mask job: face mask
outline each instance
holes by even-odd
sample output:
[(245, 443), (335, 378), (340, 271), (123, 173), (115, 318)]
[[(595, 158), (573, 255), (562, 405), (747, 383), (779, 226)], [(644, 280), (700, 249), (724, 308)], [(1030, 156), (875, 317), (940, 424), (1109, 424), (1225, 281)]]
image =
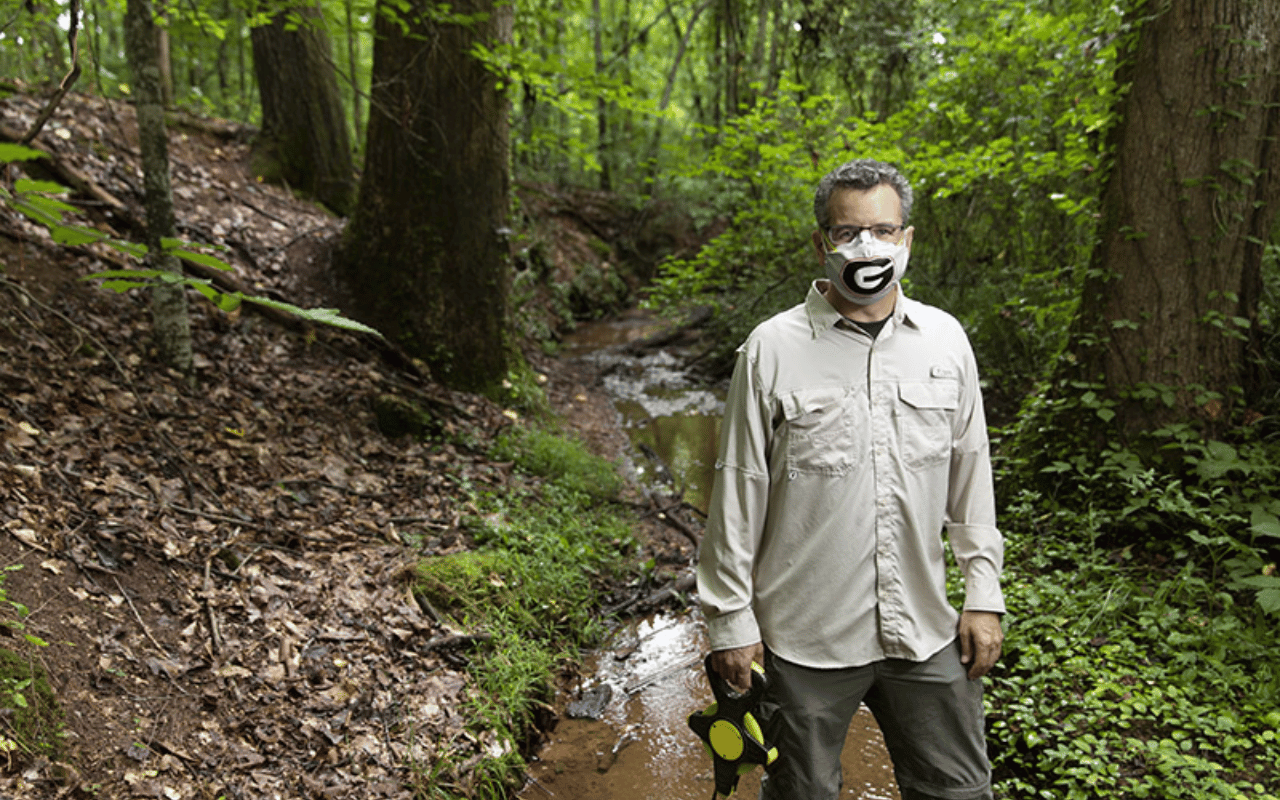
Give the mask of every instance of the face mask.
[(900, 244), (887, 243), (876, 239), (867, 232), (849, 244), (837, 245), (834, 250), (828, 251), (825, 258), (826, 273), (831, 282), (845, 299), (857, 305), (869, 305), (885, 297), (900, 280), (907, 266), (909, 250), (905, 240)]

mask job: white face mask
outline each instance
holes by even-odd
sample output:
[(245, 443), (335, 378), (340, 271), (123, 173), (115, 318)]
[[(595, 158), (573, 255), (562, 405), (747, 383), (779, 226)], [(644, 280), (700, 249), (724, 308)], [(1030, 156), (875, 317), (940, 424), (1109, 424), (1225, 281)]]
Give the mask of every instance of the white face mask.
[(899, 244), (883, 242), (871, 236), (869, 232), (864, 233), (848, 244), (838, 245), (826, 253), (825, 262), (827, 277), (845, 299), (857, 305), (869, 305), (885, 297), (902, 278), (908, 262), (909, 250), (905, 240)]

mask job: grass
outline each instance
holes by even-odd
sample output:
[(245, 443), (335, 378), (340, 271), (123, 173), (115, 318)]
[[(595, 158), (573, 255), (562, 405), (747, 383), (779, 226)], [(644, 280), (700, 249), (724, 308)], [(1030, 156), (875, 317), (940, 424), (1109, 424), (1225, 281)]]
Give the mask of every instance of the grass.
[[(518, 750), (540, 707), (553, 699), (557, 668), (577, 658), (580, 648), (598, 643), (606, 629), (599, 615), (600, 595), (634, 565), (636, 548), (630, 515), (614, 499), (622, 485), (612, 464), (590, 454), (580, 443), (539, 428), (520, 427), (497, 442), (493, 458), (514, 462), (523, 485), (497, 492), (463, 484), (475, 513), (466, 523), (477, 547), (468, 551), (424, 559), (418, 566), (417, 590), (462, 630), (488, 634), (488, 645), (473, 654), (469, 669), (477, 688), (470, 711), (476, 731), (490, 737), (482, 757), (452, 769), (433, 764), (430, 776), (423, 770), (419, 797), (506, 797), (523, 775), (524, 763)], [(443, 782), (458, 787), (456, 792), (440, 793)]]

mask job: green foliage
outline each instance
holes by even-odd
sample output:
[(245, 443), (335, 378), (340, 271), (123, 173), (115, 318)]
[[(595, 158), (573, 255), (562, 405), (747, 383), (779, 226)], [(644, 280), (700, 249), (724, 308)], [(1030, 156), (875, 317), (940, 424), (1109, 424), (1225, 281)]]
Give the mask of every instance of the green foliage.
[(580, 493), (595, 499), (608, 499), (617, 495), (623, 485), (616, 466), (588, 452), (582, 442), (538, 428), (530, 427), (518, 427), (498, 437), (493, 454), (494, 458), (504, 461), (512, 461), (521, 469), (533, 475), (547, 479), (567, 491)]
[[(589, 454), (578, 442), (533, 428), (501, 436), (493, 457), (513, 460), (520, 471), (546, 480), (524, 488), (508, 487), (500, 491), (481, 490), (463, 482), (476, 514), (466, 522), (477, 549), (427, 558), (419, 563), (417, 590), (463, 629), (483, 632), (492, 639), (470, 665), (480, 690), (472, 709), (476, 726), (496, 730), (503, 741), (522, 741), (537, 708), (553, 696), (555, 671), (562, 661), (575, 659), (579, 648), (597, 643), (605, 631), (598, 611), (600, 592), (626, 569), (635, 545), (630, 520), (605, 500), (615, 495), (620, 485), (611, 464)], [(483, 761), (480, 768), (494, 797), (520, 770), (519, 757), (507, 748)]]
[[(63, 733), (64, 713), (58, 703), (44, 671), (34, 659), (0, 647), (0, 714), (6, 721), (0, 729), (0, 751), (10, 763), (16, 753), (25, 757), (40, 756), (57, 759), (63, 750)], [(33, 647), (45, 647), (48, 643), (27, 631), (23, 619), (30, 613), (25, 605), (9, 598), (4, 582), (8, 574), (23, 567), (20, 563), (0, 570), (0, 606), (16, 613), (18, 619), (8, 619), (2, 624), (13, 631), (22, 633), (25, 641)]]
[[(311, 322), (379, 336), (375, 329), (343, 316), (339, 310), (322, 308), (308, 309), (270, 298), (217, 288), (213, 281), (159, 269), (133, 268), (102, 271), (85, 276), (83, 280), (99, 280), (104, 289), (121, 293), (162, 283), (179, 284), (195, 290), (224, 312), (234, 311), (244, 302), (284, 311)], [(144, 245), (117, 239), (86, 225), (69, 220), (67, 216), (79, 214), (78, 208), (55, 198), (71, 190), (54, 183), (21, 179), (15, 182), (13, 192), (0, 186), (0, 202), (48, 229), (54, 242), (65, 246), (102, 245), (139, 260), (147, 258), (148, 248)], [(232, 267), (220, 258), (201, 251), (198, 246), (175, 239), (164, 238), (161, 242), (164, 254), (222, 271), (232, 271)], [(32, 160), (44, 156), (37, 151), (12, 145), (0, 145), (0, 161)]]
[[(1015, 498), (1004, 521), (1009, 541), (1008, 559), (1019, 576), (1006, 585), (1008, 637), (1002, 662), (989, 683), (990, 730), (999, 795), (1012, 798), (1277, 798), (1273, 777), (1280, 764), (1280, 739), (1276, 733), (1280, 672), (1273, 655), (1280, 643), (1274, 619), (1257, 605), (1240, 604), (1241, 595), (1216, 570), (1213, 550), (1143, 538), (1121, 547), (1105, 545), (1131, 515), (1091, 504), (1088, 492), (1077, 495), (1075, 503), (1057, 503), (1028, 490)], [(1133, 496), (1160, 494), (1146, 485)]]

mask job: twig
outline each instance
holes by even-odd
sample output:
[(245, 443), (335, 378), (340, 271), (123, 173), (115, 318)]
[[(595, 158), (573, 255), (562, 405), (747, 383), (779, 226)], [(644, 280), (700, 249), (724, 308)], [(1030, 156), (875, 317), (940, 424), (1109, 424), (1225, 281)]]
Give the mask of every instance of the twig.
[(154, 637), (140, 615), (129, 596), (120, 583), (118, 578), (112, 577), (117, 588), (128, 604), (145, 635), (157, 649), (164, 658), (169, 659), (170, 657), (167, 651)]
[(210, 627), (211, 643), (214, 655), (221, 655), (223, 644), (218, 621), (214, 610), (208, 596), (212, 589), (211, 572), (211, 566), (212, 558), (205, 561), (204, 586), (204, 604)]
[(687, 505), (686, 501), (680, 500), (675, 503), (666, 507), (655, 507), (657, 517), (684, 535), (692, 544), (696, 550), (700, 545), (700, 537), (692, 528), (670, 512), (672, 512)]
[(79, 49), (78, 38), (80, 11), (80, 0), (71, 0), (69, 8), (69, 19), (67, 37), (70, 51), (71, 67), (60, 83), (58, 89), (50, 99), (30, 130), (20, 141), (20, 145), (27, 146), (39, 134), (61, 101), (81, 74), (81, 69), (78, 62)]
[(530, 773), (526, 772), (525, 775), (526, 779), (534, 786), (550, 797), (554, 797), (555, 794)]
[(631, 684), (624, 689), (624, 693), (629, 697), (642, 691), (652, 685), (676, 673), (687, 669), (694, 665), (701, 664), (704, 656), (696, 655), (684, 661), (661, 670), (651, 675), (641, 679)]

